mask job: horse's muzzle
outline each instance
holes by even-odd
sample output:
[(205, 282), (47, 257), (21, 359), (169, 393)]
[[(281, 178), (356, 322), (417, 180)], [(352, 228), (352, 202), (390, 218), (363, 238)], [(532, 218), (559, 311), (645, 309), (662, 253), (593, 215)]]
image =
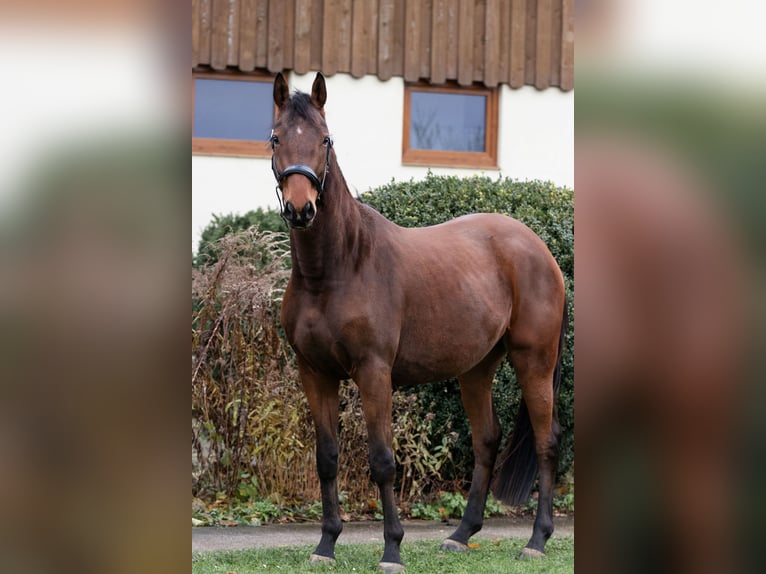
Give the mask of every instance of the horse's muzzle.
[(290, 227), (295, 228), (306, 228), (310, 226), (313, 221), (316, 214), (316, 209), (314, 205), (311, 201), (307, 201), (301, 210), (296, 209), (292, 202), (287, 201), (282, 214), (283, 218)]

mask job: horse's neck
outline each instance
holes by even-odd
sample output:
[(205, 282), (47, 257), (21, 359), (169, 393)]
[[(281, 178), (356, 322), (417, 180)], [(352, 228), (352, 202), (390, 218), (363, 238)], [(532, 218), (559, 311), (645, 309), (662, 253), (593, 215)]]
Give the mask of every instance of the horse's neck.
[(321, 198), (315, 222), (308, 230), (291, 230), (291, 251), (294, 274), (308, 281), (320, 281), (340, 278), (347, 270), (355, 268), (352, 259), (358, 256), (358, 245), (366, 231), (361, 225), (361, 216), (358, 203), (352, 196), (337, 164), (335, 164), (328, 175), (326, 188)]

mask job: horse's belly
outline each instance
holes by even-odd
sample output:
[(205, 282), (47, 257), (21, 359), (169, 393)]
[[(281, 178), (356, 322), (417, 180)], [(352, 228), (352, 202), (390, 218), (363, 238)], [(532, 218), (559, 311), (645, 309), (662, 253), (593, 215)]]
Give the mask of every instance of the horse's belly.
[(507, 327), (507, 320), (502, 320), (500, 316), (489, 318), (475, 316), (469, 319), (464, 317), (456, 317), (454, 321), (438, 321), (429, 325), (427, 321), (415, 324), (403, 330), (398, 352), (392, 371), (392, 377), (396, 385), (416, 384), (447, 379), (465, 373), (478, 364), (493, 348), (502, 337)]

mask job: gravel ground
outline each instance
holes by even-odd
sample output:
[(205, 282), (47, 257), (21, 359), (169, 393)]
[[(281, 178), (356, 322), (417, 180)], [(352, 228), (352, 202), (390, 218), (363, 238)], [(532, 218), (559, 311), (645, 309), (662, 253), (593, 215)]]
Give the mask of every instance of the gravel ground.
[[(267, 525), (256, 527), (192, 527), (192, 552), (197, 552), (302, 545), (312, 545), (318, 543), (320, 535), (320, 525), (316, 523)], [(533, 522), (532, 518), (493, 518), (485, 520), (483, 529), (475, 536), (481, 538), (527, 538), (531, 536)], [(420, 540), (442, 540), (454, 531), (458, 521), (449, 524), (433, 521), (403, 521), (405, 541)], [(383, 523), (378, 521), (344, 523), (344, 529), (337, 543), (356, 543), (383, 542)], [(574, 534), (574, 517), (554, 517), (555, 532), (553, 536), (570, 536)]]

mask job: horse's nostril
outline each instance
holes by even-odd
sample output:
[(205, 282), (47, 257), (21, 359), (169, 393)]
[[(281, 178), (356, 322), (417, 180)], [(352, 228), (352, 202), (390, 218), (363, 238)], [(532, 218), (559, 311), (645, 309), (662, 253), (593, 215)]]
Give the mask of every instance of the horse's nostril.
[(316, 212), (315, 211), (314, 205), (309, 201), (304, 205), (303, 211), (304, 217), (308, 220), (312, 219), (314, 216)]
[(285, 217), (290, 218), (294, 217), (296, 211), (294, 206), (291, 202), (287, 201), (285, 205), (283, 213)]

